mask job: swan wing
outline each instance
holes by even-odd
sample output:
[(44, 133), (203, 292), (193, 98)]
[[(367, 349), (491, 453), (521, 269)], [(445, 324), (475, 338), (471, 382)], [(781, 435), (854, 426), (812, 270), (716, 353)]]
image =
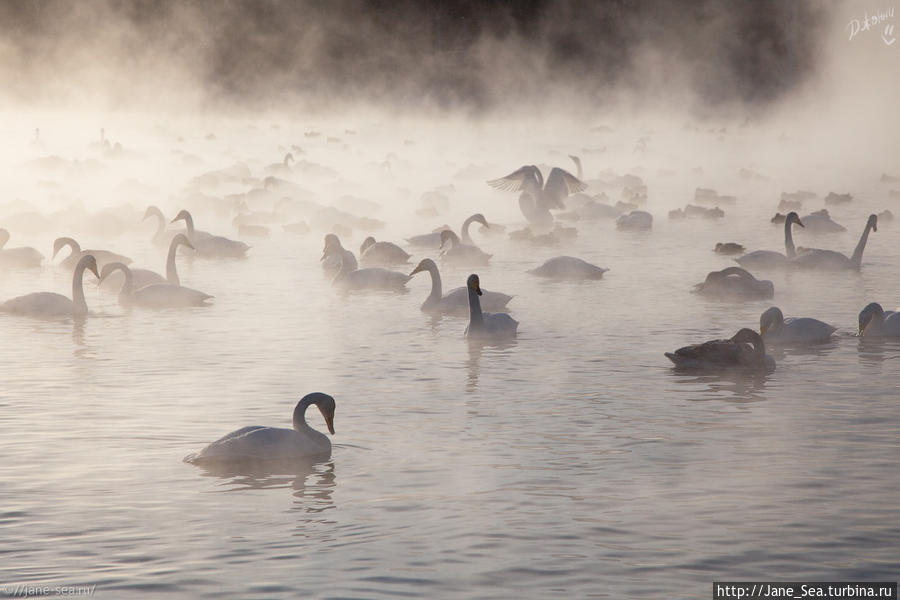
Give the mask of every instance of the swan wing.
[(526, 180), (533, 179), (533, 167), (526, 165), (504, 177), (488, 181), (488, 185), (496, 189), (513, 192), (518, 192), (524, 189)]
[(76, 307), (73, 301), (65, 296), (52, 292), (37, 292), (7, 300), (2, 306), (3, 310), (12, 314), (42, 317), (70, 316), (76, 313)]
[(549, 174), (545, 187), (546, 192), (556, 198), (563, 198), (569, 195), (583, 191), (589, 186), (585, 183), (567, 171), (558, 167), (554, 167)]

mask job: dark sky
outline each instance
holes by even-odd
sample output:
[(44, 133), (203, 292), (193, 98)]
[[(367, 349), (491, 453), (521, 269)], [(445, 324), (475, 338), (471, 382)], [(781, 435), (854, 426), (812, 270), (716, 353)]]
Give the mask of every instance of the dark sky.
[(76, 94), (80, 86), (107, 88), (112, 96), (126, 103), (150, 89), (190, 83), (216, 104), (256, 106), (298, 98), (382, 104), (399, 103), (469, 110), (491, 109), (509, 102), (540, 102), (562, 90), (591, 102), (603, 103), (614, 89), (656, 94), (667, 89), (690, 89), (710, 108), (736, 103), (763, 106), (779, 99), (815, 70), (817, 30), (823, 18), (811, 3), (777, 0), (672, 2), (660, 0), (554, 1), (544, 0), (444, 1), (378, 0), (83, 0), (4, 0), (0, 5), (5, 93), (18, 101)]

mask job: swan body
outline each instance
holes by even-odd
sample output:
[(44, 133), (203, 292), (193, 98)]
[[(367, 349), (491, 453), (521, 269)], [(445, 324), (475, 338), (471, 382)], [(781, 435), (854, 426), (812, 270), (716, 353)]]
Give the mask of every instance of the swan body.
[[(432, 259), (427, 258), (422, 260), (410, 274), (410, 278), (417, 273), (428, 271), (431, 275), (432, 287), (431, 293), (421, 306), (421, 310), (425, 313), (463, 316), (469, 313), (468, 287), (459, 287), (452, 290), (445, 295), (442, 295), (442, 283), (438, 267)], [(503, 310), (512, 298), (512, 296), (497, 292), (482, 290), (480, 301), (484, 309), (491, 311)]]
[(83, 291), (83, 275), (85, 270), (89, 270), (99, 278), (96, 259), (90, 253), (81, 257), (74, 270), (72, 289), (72, 300), (61, 294), (50, 292), (36, 292), (8, 300), (0, 306), (3, 311), (18, 315), (41, 318), (75, 317), (87, 315), (88, 310)]
[(443, 261), (464, 265), (487, 265), (492, 255), (484, 252), (478, 247), (471, 245), (463, 244), (455, 233), (449, 230), (445, 230), (441, 232), (441, 248), (449, 244), (449, 247), (440, 254)]
[(305, 412), (309, 406), (315, 404), (323, 416), (329, 432), (334, 436), (334, 416), (336, 407), (334, 398), (324, 393), (311, 393), (303, 397), (295, 407), (293, 415), (293, 429), (258, 426), (249, 426), (236, 430), (213, 442), (197, 453), (188, 455), (183, 461), (198, 465), (221, 462), (237, 462), (321, 458), (328, 458), (331, 454), (331, 443), (327, 436), (309, 426), (305, 419)]
[(360, 262), (365, 266), (387, 266), (399, 264), (407, 264), (411, 255), (395, 244), (383, 241), (377, 242), (374, 237), (370, 236), (363, 241), (360, 250)]
[(836, 328), (820, 320), (805, 317), (785, 319), (781, 310), (776, 307), (771, 307), (761, 314), (760, 321), (760, 334), (767, 343), (797, 344), (825, 342), (830, 339)]
[(884, 311), (880, 304), (876, 303), (869, 303), (859, 314), (858, 320), (859, 324), (859, 331), (858, 335), (864, 337), (900, 337), (900, 312)]
[(616, 221), (617, 229), (621, 230), (636, 231), (646, 231), (652, 229), (652, 215), (645, 211), (635, 210), (627, 214), (621, 215)]
[(537, 276), (554, 279), (561, 280), (601, 279), (603, 275), (609, 269), (602, 268), (587, 262), (579, 258), (568, 256), (558, 256), (548, 260), (541, 266), (527, 272)]
[(181, 210), (172, 221), (184, 220), (187, 228), (187, 236), (199, 256), (206, 258), (243, 258), (250, 246), (242, 242), (229, 239), (224, 237), (197, 231), (194, 227), (193, 218), (187, 210)]
[(59, 250), (64, 246), (69, 246), (71, 249), (71, 254), (61, 261), (61, 265), (68, 268), (74, 268), (83, 256), (90, 255), (94, 257), (99, 268), (110, 262), (120, 262), (125, 264), (129, 264), (133, 261), (128, 257), (111, 252), (102, 250), (82, 250), (79, 244), (73, 238), (67, 237), (61, 237), (54, 240), (53, 255), (54, 259)]
[[(167, 257), (165, 277), (154, 271), (145, 269), (135, 268), (130, 269), (132, 280), (133, 289), (138, 289), (155, 284), (169, 284), (180, 285), (180, 279), (177, 273), (176, 262), (176, 253), (178, 245), (183, 245), (189, 248), (194, 249), (185, 234), (176, 232), (170, 241)], [(102, 289), (109, 290), (121, 290), (125, 280), (124, 270), (116, 270), (108, 274), (99, 284)]]
[(551, 208), (564, 209), (563, 199), (571, 194), (583, 191), (588, 186), (569, 172), (559, 168), (552, 168), (545, 185), (541, 171), (535, 165), (525, 165), (507, 176), (486, 182), (492, 187), (506, 191), (521, 192), (519, 201), (520, 209), (525, 217), (534, 226), (550, 226), (553, 222), (553, 215), (549, 212)]
[(114, 270), (120, 270), (124, 273), (125, 279), (119, 298), (120, 304), (138, 306), (148, 308), (180, 308), (202, 306), (208, 306), (206, 301), (214, 296), (177, 284), (165, 283), (152, 284), (135, 290), (131, 270), (125, 265), (121, 263), (109, 263), (103, 267), (100, 277), (102, 283)]
[(325, 260), (332, 256), (337, 255), (340, 262), (339, 270), (333, 280), (333, 286), (348, 290), (378, 290), (398, 292), (407, 292), (406, 284), (412, 276), (399, 272), (377, 267), (358, 269), (358, 264), (352, 252), (343, 248), (337, 236), (330, 238), (326, 237), (326, 246), (321, 260)]
[(832, 220), (827, 210), (823, 209), (804, 216), (803, 219), (804, 223), (812, 233), (838, 233), (846, 231), (845, 227)]
[(860, 269), (863, 254), (870, 231), (877, 231), (877, 215), (873, 214), (868, 217), (867, 223), (852, 256), (848, 257), (835, 251), (818, 249), (806, 249), (795, 257), (792, 262), (795, 267), (806, 269), (831, 270), (839, 270)]
[(467, 288), (470, 320), (465, 332), (466, 337), (470, 339), (500, 339), (516, 337), (518, 322), (506, 313), (483, 313), (479, 299), (483, 294), (480, 285), (478, 274), (471, 274), (467, 280)]
[(729, 267), (720, 271), (713, 271), (708, 274), (705, 281), (695, 286), (694, 291), (705, 296), (725, 300), (746, 300), (767, 299), (774, 296), (774, 284), (767, 280), (758, 280), (750, 273), (741, 267)]
[(763, 338), (755, 331), (745, 328), (736, 333), (732, 338), (708, 341), (704, 343), (682, 347), (672, 353), (666, 352), (665, 356), (674, 363), (676, 369), (710, 371), (729, 371), (734, 370), (756, 372), (772, 372), (775, 368), (775, 363), (771, 356), (766, 355)]
[[(405, 239), (411, 246), (435, 249), (440, 249), (442, 242), (441, 232), (450, 229), (446, 225), (430, 233), (415, 236)], [(473, 246), (475, 245), (470, 235), (469, 230), (471, 223), (476, 222), (480, 223), (486, 228), (491, 228), (482, 213), (477, 213), (466, 218), (461, 227), (461, 233), (460, 238), (462, 243)]]
[(724, 243), (720, 242), (716, 244), (714, 251), (718, 254), (728, 255), (735, 254), (741, 254), (745, 252), (745, 247), (737, 243), (729, 242)]
[(9, 232), (4, 228), (0, 228), (0, 267), (7, 267), (30, 268), (39, 267), (44, 258), (42, 254), (32, 247), (5, 248), (10, 236)]
[(736, 259), (736, 262), (745, 268), (760, 269), (786, 268), (791, 265), (791, 261), (796, 255), (796, 250), (793, 242), (792, 233), (792, 225), (796, 224), (802, 227), (806, 226), (795, 212), (790, 212), (786, 217), (784, 225), (785, 247), (785, 254), (772, 251), (761, 250), (752, 252)]

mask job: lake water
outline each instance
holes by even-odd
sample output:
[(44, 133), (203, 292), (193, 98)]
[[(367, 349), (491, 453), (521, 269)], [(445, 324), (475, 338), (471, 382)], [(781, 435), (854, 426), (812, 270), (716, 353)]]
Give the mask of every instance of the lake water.
[[(852, 252), (868, 213), (895, 207), (878, 175), (897, 170), (897, 162), (844, 172), (840, 163), (782, 165), (729, 147), (724, 159), (716, 135), (684, 133), (697, 152), (678, 152), (678, 132), (654, 149), (653, 134), (622, 127), (614, 134), (556, 134), (548, 127), (510, 141), (485, 127), (390, 130), (386, 125), (324, 125), (321, 138), (302, 136), (315, 124), (206, 123), (180, 131), (125, 121), (109, 128), (135, 156), (101, 161), (98, 172), (17, 173), (5, 191), (46, 211), (70, 201), (100, 206), (160, 204), (169, 216), (181, 206), (180, 190), (191, 177), (243, 159), (257, 176), (296, 142), (306, 149), (305, 159), (332, 167), (339, 175), (306, 183), (326, 205), (346, 192), (383, 203), (381, 239), (397, 241), (446, 222), (454, 227), (475, 209), (511, 229), (521, 226), (515, 195), (491, 190), (483, 182), (534, 162), (573, 168), (564, 154), (581, 153), (590, 179), (606, 168), (643, 175), (655, 228), (644, 234), (618, 232), (611, 221), (579, 222), (576, 242), (555, 249), (535, 248), (472, 231), (477, 244), (495, 255), (487, 268), (441, 267), (446, 289), (477, 271), (485, 288), (514, 294), (509, 310), (520, 323), (518, 339), (501, 346), (471, 344), (464, 339), (465, 318), (431, 319), (418, 310), (431, 286), (426, 274), (414, 277), (408, 294), (337, 294), (319, 266), (324, 231), (254, 240), (245, 261), (178, 260), (182, 283), (216, 296), (209, 308), (164, 311), (126, 310), (84, 278), (91, 315), (83, 322), (44, 322), (0, 314), (5, 342), (0, 349), (0, 585), (96, 585), (97, 597), (159, 596), (234, 598), (510, 598), (704, 598), (715, 580), (896, 580), (900, 565), (900, 415), (897, 380), (900, 343), (862, 343), (854, 336), (858, 311), (869, 302), (900, 306), (900, 226), (885, 222), (871, 235), (860, 273), (757, 273), (775, 281), (775, 300), (737, 304), (706, 301), (689, 292), (708, 272), (732, 263), (711, 251), (717, 241), (738, 241), (752, 249), (783, 250), (782, 226), (769, 224), (780, 192), (806, 187), (820, 194), (800, 214), (819, 209), (828, 190), (853, 192), (853, 204), (828, 208), (848, 233), (817, 237), (798, 231), (797, 243)], [(272, 472), (212, 472), (181, 462), (184, 456), (241, 425), (289, 426), (294, 403), (311, 390), (331, 393), (338, 402), (331, 460)], [(757, 326), (760, 313), (774, 303), (788, 316), (814, 316), (840, 328), (832, 343), (802, 351), (770, 349), (778, 370), (758, 377), (677, 374), (662, 352)], [(599, 282), (550, 284), (524, 272), (558, 254), (576, 255), (611, 270)], [(94, 130), (87, 124), (54, 145), (52, 125), (41, 128), (48, 147), (35, 149), (23, 141), (3, 158), (11, 170), (29, 158), (50, 154), (84, 159)], [(70, 291), (70, 275), (48, 259), (40, 270), (2, 272), (2, 299), (37, 290)], [(691, 202), (697, 185), (740, 197), (722, 221), (667, 221), (667, 210)], [(152, 226), (136, 222), (133, 230), (84, 241), (133, 255), (136, 264), (162, 270), (164, 254), (147, 242)], [(432, 220), (411, 216), (423, 191), (455, 182), (451, 208)], [(62, 223), (55, 229), (13, 237), (8, 246), (32, 244), (49, 257), (52, 238), (79, 234)], [(227, 217), (195, 209), (196, 226), (237, 238)], [(113, 185), (130, 177), (154, 187), (145, 197), (116, 197)], [(738, 178), (739, 164), (770, 175), (763, 183)], [(344, 244), (355, 251), (367, 232), (356, 231)], [(651, 135), (648, 151), (634, 152), (636, 138)], [(325, 426), (315, 409), (307, 417), (319, 431)], [(42, 180), (58, 182), (51, 201)], [(200, 158), (185, 163), (172, 147)], [(235, 184), (212, 195), (250, 189)]]

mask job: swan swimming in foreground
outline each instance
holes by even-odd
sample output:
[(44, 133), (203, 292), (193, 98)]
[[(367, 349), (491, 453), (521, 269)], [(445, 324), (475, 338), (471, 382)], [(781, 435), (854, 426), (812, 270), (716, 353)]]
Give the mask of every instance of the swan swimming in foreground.
[(583, 191), (588, 186), (568, 171), (555, 167), (551, 170), (545, 185), (541, 171), (535, 165), (525, 165), (507, 176), (486, 182), (492, 187), (505, 191), (522, 192), (519, 199), (520, 209), (529, 223), (538, 226), (552, 226), (554, 216), (548, 211), (552, 208), (565, 209), (563, 199), (571, 194)]
[(125, 280), (118, 297), (121, 305), (135, 305), (150, 308), (173, 308), (199, 306), (209, 306), (205, 301), (214, 297), (199, 291), (176, 284), (166, 283), (156, 283), (135, 289), (132, 272), (129, 267), (121, 263), (109, 263), (103, 267), (100, 277), (101, 283), (114, 271), (121, 270), (124, 274)]
[(4, 248), (10, 237), (9, 232), (4, 228), (0, 228), (0, 266), (5, 267), (18, 267), (27, 268), (40, 267), (42, 261), (44, 257), (40, 252), (31, 247)]
[[(442, 282), (438, 267), (432, 259), (427, 258), (420, 261), (414, 270), (410, 273), (410, 277), (418, 273), (427, 271), (431, 274), (432, 288), (431, 293), (421, 306), (421, 311), (432, 314), (441, 314), (465, 316), (468, 312), (469, 307), (468, 300), (468, 287), (459, 287), (454, 289), (442, 296)], [(512, 297), (501, 293), (482, 290), (480, 301), (484, 308), (490, 311), (503, 310)]]
[(412, 276), (406, 274), (378, 267), (359, 269), (356, 259), (352, 252), (343, 248), (337, 236), (326, 236), (326, 243), (321, 261), (327, 260), (333, 256), (337, 256), (340, 261), (339, 270), (332, 281), (334, 286), (349, 290), (379, 290), (399, 292), (407, 292), (406, 284)]
[(601, 279), (603, 275), (609, 269), (602, 268), (587, 262), (579, 258), (568, 256), (559, 256), (547, 260), (544, 264), (539, 267), (526, 271), (529, 273), (537, 276), (560, 280)]
[(316, 405), (323, 417), (329, 432), (334, 435), (334, 418), (336, 405), (333, 397), (327, 394), (317, 392), (305, 395), (295, 407), (293, 414), (293, 429), (258, 426), (247, 426), (232, 432), (206, 446), (203, 450), (185, 457), (184, 462), (201, 465), (205, 463), (226, 462), (244, 462), (312, 458), (328, 458), (331, 454), (331, 443), (327, 436), (309, 426), (305, 419), (305, 412), (310, 405)]
[(860, 269), (863, 254), (870, 231), (877, 231), (877, 215), (871, 214), (868, 219), (866, 225), (852, 256), (849, 258), (841, 253), (829, 250), (815, 249), (805, 249), (793, 259), (792, 264), (799, 268), (809, 269), (832, 270)]
[[(405, 239), (412, 246), (439, 249), (442, 243), (441, 234), (443, 230), (438, 230), (430, 233), (415, 236)], [(487, 228), (491, 228), (482, 213), (477, 213), (468, 217), (462, 224), (460, 238), (462, 243), (471, 246), (476, 246), (469, 233), (469, 228), (472, 222), (478, 222)]]
[(181, 210), (172, 221), (184, 220), (187, 228), (187, 236), (196, 250), (198, 256), (209, 258), (240, 258), (245, 256), (249, 246), (242, 242), (195, 230), (192, 215), (186, 210)]
[(69, 268), (74, 268), (83, 256), (88, 255), (94, 256), (97, 265), (100, 267), (109, 262), (120, 262), (125, 264), (129, 264), (133, 261), (128, 257), (111, 252), (102, 250), (82, 250), (79, 244), (73, 238), (67, 237), (59, 237), (54, 242), (52, 259), (54, 258), (63, 246), (69, 246), (71, 249), (71, 254), (61, 261), (60, 265)]
[(450, 230), (445, 230), (441, 232), (441, 247), (450, 246), (441, 252), (441, 257), (443, 261), (463, 265), (487, 265), (492, 255), (486, 253), (476, 246), (472, 245), (463, 244), (455, 233)]
[(829, 340), (837, 328), (817, 319), (804, 317), (785, 319), (781, 310), (777, 307), (771, 307), (760, 315), (760, 334), (767, 343), (796, 344), (824, 342)]
[(411, 255), (395, 244), (390, 242), (383, 241), (379, 242), (372, 236), (368, 236), (361, 245), (360, 250), (360, 261), (363, 266), (386, 266), (403, 264), (407, 264)]
[(774, 284), (768, 280), (758, 280), (750, 273), (741, 267), (729, 267), (720, 271), (709, 272), (704, 282), (694, 285), (694, 292), (709, 297), (726, 300), (746, 300), (767, 299), (774, 296)]
[(673, 353), (666, 352), (665, 356), (674, 363), (676, 369), (710, 371), (726, 371), (737, 370), (757, 372), (772, 372), (775, 368), (775, 360), (770, 356), (766, 355), (764, 341), (758, 333), (750, 329), (744, 328), (737, 332), (732, 338), (708, 341), (704, 343), (682, 347)]
[(480, 287), (480, 281), (477, 274), (471, 274), (467, 280), (469, 315), (470, 319), (464, 335), (469, 339), (499, 339), (516, 337), (518, 322), (506, 313), (483, 313), (479, 298), (483, 293)]
[(791, 265), (791, 260), (796, 257), (796, 252), (792, 237), (792, 225), (796, 224), (801, 227), (805, 227), (796, 212), (790, 212), (786, 217), (784, 225), (785, 247), (785, 254), (772, 251), (762, 250), (752, 252), (734, 260), (744, 268), (770, 269), (773, 268), (785, 268)]
[(862, 337), (900, 337), (900, 312), (884, 311), (881, 305), (873, 302), (869, 304), (859, 313), (858, 320), (859, 328), (858, 335)]
[(50, 292), (36, 292), (8, 300), (0, 306), (0, 310), (18, 315), (43, 318), (87, 316), (88, 310), (84, 295), (82, 278), (85, 270), (89, 270), (99, 278), (96, 259), (88, 254), (81, 257), (74, 270), (72, 288), (72, 300), (61, 294)]

